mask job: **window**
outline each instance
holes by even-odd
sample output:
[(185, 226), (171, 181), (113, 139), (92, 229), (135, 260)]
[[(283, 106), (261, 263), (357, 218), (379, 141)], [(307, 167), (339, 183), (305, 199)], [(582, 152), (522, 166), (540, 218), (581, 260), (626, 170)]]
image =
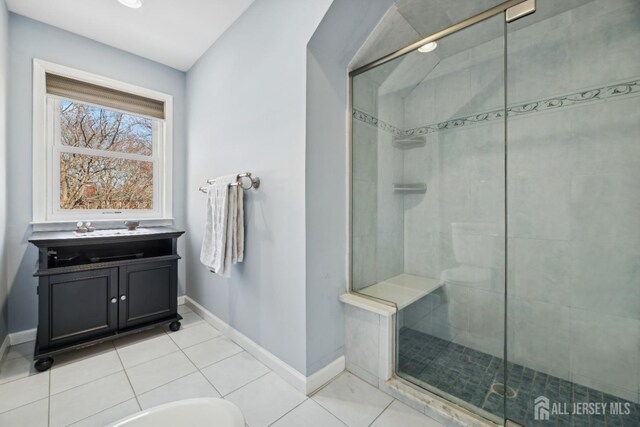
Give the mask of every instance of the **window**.
[(163, 94), (42, 61), (34, 60), (34, 222), (58, 222), (84, 220), (143, 219), (169, 219), (171, 215), (171, 148), (171, 97)]

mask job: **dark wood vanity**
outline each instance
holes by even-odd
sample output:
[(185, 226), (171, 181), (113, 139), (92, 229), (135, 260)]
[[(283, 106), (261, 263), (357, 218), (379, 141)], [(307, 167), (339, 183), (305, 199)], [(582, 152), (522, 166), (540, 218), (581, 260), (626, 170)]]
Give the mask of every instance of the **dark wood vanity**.
[(35, 274), (38, 278), (39, 317), (34, 356), (36, 369), (43, 371), (50, 368), (55, 354), (83, 347), (169, 323), (171, 330), (179, 330), (181, 317), (177, 312), (177, 263), (180, 257), (177, 253), (177, 239), (185, 232), (165, 227), (156, 227), (131, 231), (125, 230), (100, 230), (89, 233), (77, 233), (73, 231), (55, 232), (34, 232), (29, 241), (39, 248), (39, 258)]

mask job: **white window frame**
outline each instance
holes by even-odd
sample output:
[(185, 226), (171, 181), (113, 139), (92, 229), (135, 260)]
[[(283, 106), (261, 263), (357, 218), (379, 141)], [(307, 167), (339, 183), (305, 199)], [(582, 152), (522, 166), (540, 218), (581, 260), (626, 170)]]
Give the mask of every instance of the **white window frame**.
[[(32, 224), (55, 224), (74, 223), (79, 220), (90, 221), (159, 220), (160, 224), (172, 219), (172, 160), (173, 96), (57, 64), (34, 58), (33, 65), (33, 220)], [(109, 153), (109, 157), (119, 157), (153, 162), (154, 186), (154, 205), (152, 210), (60, 210), (59, 205), (59, 156), (61, 151), (85, 154), (103, 155), (105, 151), (73, 147), (62, 147), (54, 142), (60, 130), (56, 120), (59, 97), (46, 94), (46, 73), (51, 73), (137, 95), (162, 101), (165, 108), (165, 120), (154, 119), (152, 157), (123, 153)]]

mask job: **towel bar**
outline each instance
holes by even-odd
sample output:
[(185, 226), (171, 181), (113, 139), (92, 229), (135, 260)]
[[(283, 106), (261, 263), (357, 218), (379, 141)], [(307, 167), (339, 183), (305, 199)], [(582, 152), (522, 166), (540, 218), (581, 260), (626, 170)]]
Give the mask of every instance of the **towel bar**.
[[(260, 177), (253, 177), (249, 171), (244, 173), (238, 174), (238, 178), (235, 183), (229, 184), (232, 186), (240, 186), (244, 190), (248, 190), (252, 188), (259, 188), (260, 184)], [(250, 185), (246, 187), (242, 185), (242, 178), (247, 178), (251, 181)], [(198, 188), (199, 191), (205, 193), (207, 192), (207, 186), (203, 186)], [(207, 182), (209, 184), (213, 184), (215, 181), (215, 179), (208, 179)]]

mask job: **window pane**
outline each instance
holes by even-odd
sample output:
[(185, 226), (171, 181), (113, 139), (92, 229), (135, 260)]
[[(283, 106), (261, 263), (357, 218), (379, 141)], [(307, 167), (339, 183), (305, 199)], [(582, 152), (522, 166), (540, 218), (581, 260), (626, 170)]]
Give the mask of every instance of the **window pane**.
[(61, 144), (67, 146), (96, 149), (151, 156), (153, 144), (153, 120), (146, 118), (90, 105), (66, 100), (59, 101), (60, 111)]
[(113, 209), (117, 210), (126, 209), (153, 209), (153, 163), (148, 161), (140, 161), (116, 158), (69, 153), (60, 153), (60, 208), (65, 210), (84, 209)]

